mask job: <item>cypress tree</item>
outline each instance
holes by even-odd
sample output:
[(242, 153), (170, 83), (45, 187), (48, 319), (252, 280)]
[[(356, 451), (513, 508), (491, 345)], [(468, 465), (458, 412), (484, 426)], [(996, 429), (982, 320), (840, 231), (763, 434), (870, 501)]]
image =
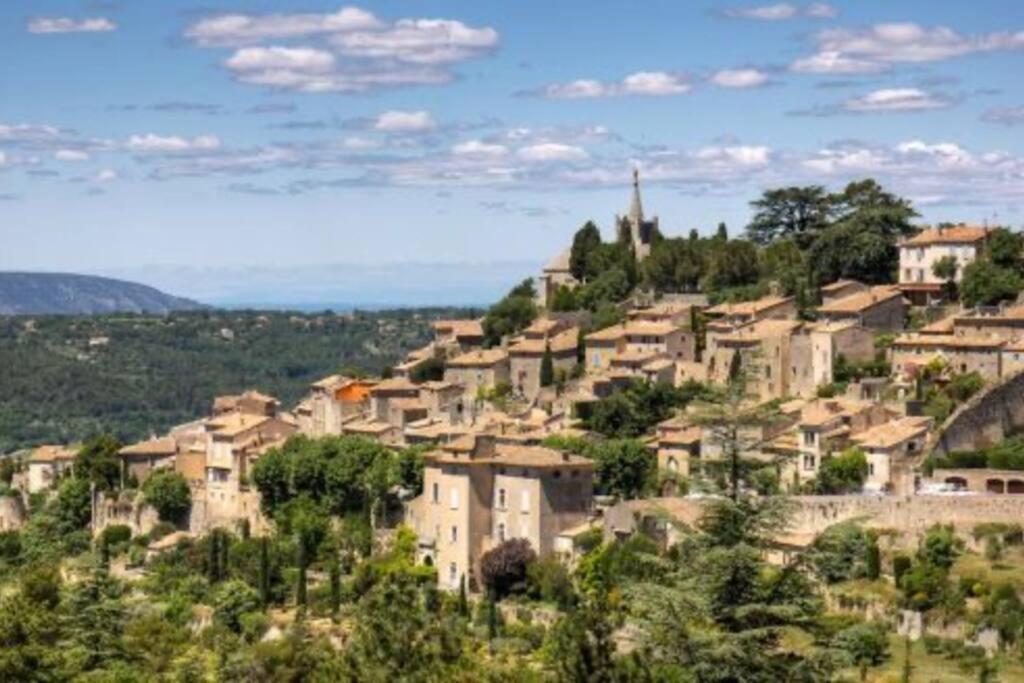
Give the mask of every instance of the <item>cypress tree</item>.
[(298, 569), (298, 575), (296, 597), (296, 602), (300, 612), (304, 611), (307, 603), (307, 562), (305, 545), (301, 540), (298, 544), (298, 555), (297, 559)]
[(208, 558), (207, 563), (208, 579), (211, 584), (217, 583), (219, 579), (218, 567), (219, 559), (219, 530), (215, 529), (209, 534), (208, 541)]
[(219, 547), (218, 560), (218, 575), (221, 580), (225, 579), (229, 577), (229, 557), (230, 535), (224, 531), (221, 535)]
[(336, 620), (340, 612), (341, 594), (340, 567), (338, 558), (336, 552), (332, 552), (332, 558), (330, 564), (330, 584), (331, 606), (331, 612), (332, 618)]
[(270, 577), (269, 544), (267, 537), (265, 536), (260, 538), (260, 553), (259, 582), (261, 601), (264, 608), (268, 607), (270, 603)]
[(488, 638), (493, 641), (497, 636), (498, 626), (498, 621), (495, 597), (493, 589), (492, 591), (488, 591), (487, 608), (487, 616)]
[(543, 387), (550, 387), (554, 382), (554, 370), (553, 359), (551, 351), (550, 344), (547, 344), (542, 359), (540, 369), (540, 385)]
[(875, 580), (879, 578), (881, 571), (881, 562), (880, 551), (876, 539), (872, 537), (867, 548), (866, 555), (866, 574), (868, 579)]
[(463, 574), (460, 578), (458, 601), (458, 611), (461, 616), (465, 617), (469, 617), (469, 610), (466, 589), (465, 575)]

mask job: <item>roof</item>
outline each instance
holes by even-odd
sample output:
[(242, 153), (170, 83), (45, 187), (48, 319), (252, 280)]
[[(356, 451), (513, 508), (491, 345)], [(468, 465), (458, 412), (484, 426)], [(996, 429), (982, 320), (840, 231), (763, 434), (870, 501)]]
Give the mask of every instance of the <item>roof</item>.
[(949, 227), (928, 228), (924, 229), (916, 235), (902, 242), (901, 246), (910, 247), (927, 246), (939, 244), (972, 244), (986, 239), (990, 231), (985, 227), (961, 225)]
[(630, 351), (626, 350), (615, 354), (611, 357), (611, 363), (621, 365), (641, 365), (659, 358), (662, 355), (656, 352), (637, 350)]
[(649, 307), (632, 309), (627, 312), (627, 317), (636, 320), (654, 320), (672, 317), (686, 313), (695, 307), (694, 303), (683, 301), (662, 301)]
[(448, 367), (477, 367), (484, 366), (489, 367), (508, 359), (508, 353), (505, 349), (498, 348), (472, 351), (460, 355), (446, 362)]
[(398, 408), (403, 411), (424, 411), (428, 410), (428, 407), (424, 401), (419, 398), (410, 398), (397, 398), (391, 399), (388, 403), (388, 405)]
[(958, 323), (968, 323), (973, 325), (986, 324), (998, 325), (1002, 323), (1010, 321), (1017, 322), (1024, 321), (1024, 305), (1012, 305), (1000, 310), (994, 315), (991, 314), (987, 315), (978, 311), (972, 311), (953, 316)]
[(763, 297), (763, 298), (751, 301), (730, 303), (723, 303), (708, 309), (707, 313), (714, 315), (737, 316), (755, 316), (763, 311), (768, 310), (784, 304), (792, 302), (792, 297), (773, 296)]
[(822, 305), (818, 309), (818, 313), (831, 314), (856, 313), (862, 312), (880, 304), (902, 297), (902, 293), (894, 286), (878, 285), (864, 291), (855, 293), (849, 296), (843, 297)]
[(792, 334), (804, 326), (803, 322), (798, 320), (778, 319), (766, 319), (738, 328), (731, 332), (719, 336), (717, 341), (747, 342), (756, 341), (768, 338)]
[(456, 337), (482, 337), (484, 333), (481, 321), (475, 320), (455, 319), (457, 320), (438, 320), (433, 323), (433, 327), (436, 332), (450, 331)]
[(552, 353), (556, 354), (561, 353), (575, 352), (578, 344), (579, 328), (572, 328), (547, 339), (524, 339), (513, 344), (508, 350), (510, 354), (543, 354), (549, 346)]
[(940, 319), (922, 327), (918, 332), (922, 334), (952, 334), (954, 330), (957, 315), (955, 314)]
[(229, 413), (222, 416), (210, 419), (206, 424), (209, 431), (214, 431), (217, 435), (232, 437), (260, 426), (274, 418), (268, 416), (239, 413)]
[(928, 430), (932, 422), (930, 417), (906, 417), (877, 425), (852, 436), (852, 440), (857, 442), (864, 446), (885, 449), (899, 444)]
[(681, 329), (677, 326), (669, 323), (635, 320), (601, 329), (586, 336), (586, 341), (612, 341), (620, 339), (626, 336), (664, 336)]
[(77, 455), (77, 448), (69, 446), (53, 445), (44, 445), (35, 449), (29, 457), (29, 462), (52, 462), (74, 460)]
[(821, 427), (826, 425), (838, 418), (858, 412), (869, 405), (863, 402), (840, 399), (821, 399), (808, 404), (801, 412), (799, 424), (805, 427)]
[(558, 271), (566, 272), (570, 271), (571, 247), (568, 247), (554, 256), (544, 267), (543, 271), (547, 272)]
[(338, 386), (345, 380), (339, 375), (335, 374), (326, 377), (315, 382), (311, 383), (311, 387), (328, 390)]
[(923, 334), (910, 333), (901, 335), (892, 342), (893, 347), (907, 346), (912, 347), (951, 348), (971, 348), (994, 349), (1002, 347), (1006, 341), (986, 336), (976, 335)]
[(370, 394), (376, 394), (400, 391), (401, 392), (419, 392), (419, 387), (408, 379), (404, 377), (393, 377), (382, 381), (370, 388)]
[(454, 449), (446, 447), (444, 451), (435, 451), (426, 455), (431, 461), (441, 464), (483, 464), (538, 468), (570, 467), (593, 468), (593, 461), (587, 458), (547, 447), (500, 443), (495, 445), (494, 455), (479, 457), (461, 457), (453, 453)]
[(523, 335), (536, 335), (545, 336), (549, 334), (559, 327), (562, 323), (558, 320), (545, 317), (541, 317), (533, 321), (528, 327), (523, 330)]
[(701, 443), (702, 430), (700, 426), (689, 426), (679, 430), (673, 430), (659, 435), (658, 439), (659, 445), (674, 445), (687, 446)]
[(823, 294), (828, 294), (851, 287), (866, 287), (858, 281), (850, 279), (841, 279), (821, 287), (820, 290)]
[(118, 453), (123, 456), (144, 455), (172, 455), (177, 453), (177, 443), (175, 439), (169, 436), (158, 438), (153, 438), (124, 447)]
[(348, 423), (342, 426), (343, 432), (349, 433), (377, 435), (386, 433), (397, 428), (387, 423), (373, 420), (367, 421), (360, 421)]

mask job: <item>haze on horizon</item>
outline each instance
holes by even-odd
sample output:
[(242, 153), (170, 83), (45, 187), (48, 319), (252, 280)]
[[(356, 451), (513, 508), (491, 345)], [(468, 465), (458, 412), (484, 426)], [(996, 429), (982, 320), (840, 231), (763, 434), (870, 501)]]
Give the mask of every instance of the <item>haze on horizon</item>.
[(631, 169), (640, 168), (646, 210), (660, 215), (664, 233), (709, 232), (722, 220), (737, 234), (749, 218), (748, 202), (769, 186), (818, 183), (833, 187), (868, 175), (915, 202), (923, 222), (962, 221), (1020, 225), (1024, 180), (1024, 7), (1012, 0), (967, 3), (881, 2), (678, 3), (673, 1), (580, 3), (375, 2), (371, 4), (239, 2), (96, 3), (64, 0), (45, 4), (12, 0), (0, 8), (0, 269), (73, 271), (129, 277), (184, 296), (259, 301), (271, 293), (325, 300), (354, 293), (368, 301), (400, 303), (437, 296), (449, 303), (485, 302), (564, 246), (584, 220), (593, 219), (607, 231), (613, 215), (626, 209)]

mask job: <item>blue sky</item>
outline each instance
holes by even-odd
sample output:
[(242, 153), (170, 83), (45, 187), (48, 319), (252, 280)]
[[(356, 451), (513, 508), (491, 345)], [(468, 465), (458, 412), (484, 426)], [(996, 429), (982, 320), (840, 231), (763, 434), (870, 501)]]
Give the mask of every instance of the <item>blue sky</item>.
[[(721, 220), (738, 232), (749, 217), (748, 202), (767, 186), (813, 183), (835, 186), (870, 175), (915, 200), (923, 222), (957, 220), (1021, 225), (1024, 190), (1024, 6), (1015, 0), (716, 3), (691, 1), (433, 2), (404, 0), (349, 5), (321, 2), (74, 2), (9, 0), (0, 7), (0, 269), (71, 270), (129, 275), (187, 294), (220, 297), (202, 282), (245, 280), (247, 269), (323, 273), (322, 265), (347, 264), (356, 272), (373, 264), (463, 264), (540, 262), (566, 242), (588, 217), (607, 229), (615, 212), (626, 209), (631, 168), (640, 168), (647, 211), (660, 215), (664, 232), (710, 231)], [(248, 294), (263, 299), (272, 294), (266, 279)], [(245, 297), (245, 283), (235, 282), (234, 295)]]

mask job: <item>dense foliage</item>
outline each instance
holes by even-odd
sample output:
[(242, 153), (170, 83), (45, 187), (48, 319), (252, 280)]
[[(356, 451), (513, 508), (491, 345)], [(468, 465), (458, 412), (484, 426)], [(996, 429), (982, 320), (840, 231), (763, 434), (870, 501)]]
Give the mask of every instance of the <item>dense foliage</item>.
[(409, 351), (426, 343), (431, 336), (429, 321), (435, 318), (467, 314), (463, 311), (444, 310), (394, 311), (371, 313), (305, 315), (270, 312), (214, 311), (172, 314), (161, 317), (127, 315), (86, 317), (0, 318), (0, 453), (41, 443), (69, 443), (107, 432), (126, 443), (209, 413), (214, 397), (257, 387), (291, 406), (307, 392), (309, 383), (328, 374), (351, 368), (374, 372), (394, 364)]

